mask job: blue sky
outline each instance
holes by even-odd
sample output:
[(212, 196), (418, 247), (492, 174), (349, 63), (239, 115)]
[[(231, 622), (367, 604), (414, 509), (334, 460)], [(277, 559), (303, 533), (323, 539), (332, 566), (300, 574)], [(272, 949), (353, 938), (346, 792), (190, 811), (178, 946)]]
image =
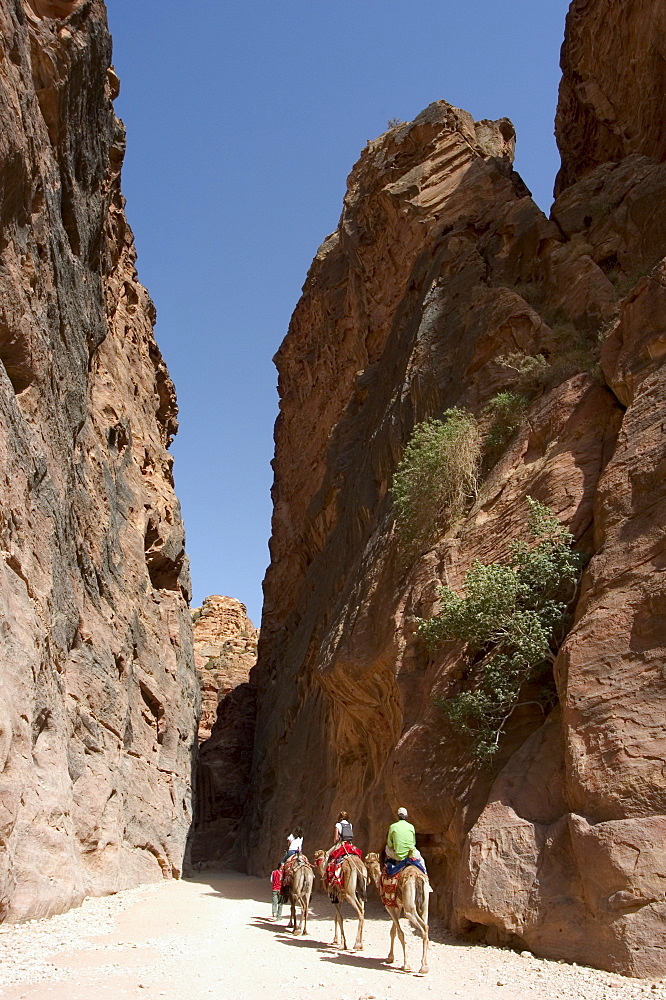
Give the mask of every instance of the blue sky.
[(411, 0), (290, 0), (241, 3), (107, 0), (116, 68), (123, 86), (115, 108), (128, 127), (128, 149), (123, 176), (128, 218), (137, 238), (139, 275), (155, 300), (158, 313), (157, 338), (178, 390), (181, 428), (174, 445), (176, 487), (183, 507), (194, 586), (193, 606), (213, 592), (243, 600), (255, 624), (260, 622), (262, 580), (269, 558), (272, 431), (277, 410), (276, 373), (271, 360), (285, 333), (317, 245), (337, 226), (347, 176), (366, 141), (385, 131), (389, 118), (412, 119), (432, 101), (443, 98), (481, 118), (511, 117), (519, 133), (516, 166), (542, 208), (548, 211), (558, 159), (553, 137), (561, 45), (568, 0)]

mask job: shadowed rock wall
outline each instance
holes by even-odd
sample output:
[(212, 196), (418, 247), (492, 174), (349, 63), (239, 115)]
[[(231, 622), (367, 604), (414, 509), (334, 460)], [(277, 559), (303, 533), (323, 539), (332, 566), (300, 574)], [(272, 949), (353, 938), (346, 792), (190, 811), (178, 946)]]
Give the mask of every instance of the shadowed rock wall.
[(137, 279), (133, 238), (124, 216), (119, 180), (125, 144), (124, 129), (112, 110), (119, 83), (110, 65), (111, 47), (103, 3), (0, 0), (0, 685), (0, 905), (4, 919), (17, 920), (60, 912), (90, 894), (102, 894), (143, 881), (179, 875), (191, 813), (191, 766), (199, 697), (193, 663), (188, 571), (183, 532), (167, 448), (177, 428), (175, 391), (153, 336), (154, 306)]
[[(393, 806), (408, 806), (435, 884), (434, 907), (459, 931), (637, 975), (663, 975), (665, 932), (663, 837), (666, 820), (663, 663), (666, 634), (665, 462), (666, 167), (641, 95), (660, 85), (646, 77), (638, 91), (626, 90), (625, 58), (649, 29), (650, 0), (622, 5), (621, 18), (601, 17), (609, 3), (574, 2), (562, 57), (565, 74), (557, 127), (565, 162), (551, 219), (546, 219), (511, 166), (514, 132), (508, 120), (478, 122), (442, 101), (368, 144), (350, 175), (340, 225), (318, 250), (277, 360), (281, 404), (276, 433), (273, 533), (257, 665), (252, 675), (258, 698), (251, 799), (241, 841), (251, 871), (266, 873), (293, 822), (306, 826), (306, 850), (327, 846), (334, 814), (349, 809), (363, 849), (380, 848)], [(559, 703), (545, 719), (539, 707), (528, 703), (513, 716), (494, 772), (476, 768), (433, 699), (455, 693), (461, 674), (461, 647), (451, 642), (432, 655), (415, 639), (415, 617), (432, 613), (438, 582), (460, 588), (472, 561), (501, 560), (526, 529), (526, 494), (554, 509), (589, 557), (573, 627), (554, 665)], [(514, 385), (498, 358), (511, 352), (545, 356), (552, 376), (461, 522), (413, 558), (395, 538), (390, 480), (415, 423), (459, 405), (480, 414), (491, 396)], [(595, 102), (570, 107), (584, 63), (589, 74), (585, 92), (611, 94), (618, 119), (632, 120), (618, 144), (588, 138), (609, 132)]]

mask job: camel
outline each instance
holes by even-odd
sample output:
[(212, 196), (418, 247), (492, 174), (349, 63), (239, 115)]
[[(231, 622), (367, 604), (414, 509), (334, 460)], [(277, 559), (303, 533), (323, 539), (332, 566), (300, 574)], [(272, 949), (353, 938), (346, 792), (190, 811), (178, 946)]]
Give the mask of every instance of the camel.
[[(287, 930), (291, 927), (294, 934), (304, 935), (307, 930), (307, 918), (312, 890), (314, 882), (314, 872), (307, 859), (303, 858), (293, 869), (289, 891), (289, 895), (291, 907), (291, 914)], [(296, 912), (297, 905), (301, 908), (301, 920), (297, 923)]]
[[(403, 913), (422, 936), (423, 945), (420, 975), (428, 972), (427, 958), (429, 938), (428, 933), (429, 882), (426, 875), (416, 866), (411, 865), (401, 871), (396, 894), (396, 906), (384, 906), (392, 920), (390, 936), (390, 948), (387, 963), (394, 962), (394, 945), (396, 932), (402, 945), (404, 962), (402, 969), (407, 972), (412, 971), (408, 963), (406, 949), (405, 936), (399, 919)], [(368, 870), (381, 896), (381, 866), (377, 853), (369, 853), (365, 859)]]
[[(335, 933), (333, 946), (348, 950), (341, 911), (341, 904), (345, 901), (349, 903), (356, 912), (358, 919), (357, 936), (353, 950), (363, 950), (363, 941), (364, 912), (368, 874), (362, 859), (356, 855), (348, 855), (341, 862), (342, 886), (332, 889), (329, 895), (335, 907)], [(314, 854), (314, 863), (327, 892), (324, 867), (326, 852), (319, 850)]]

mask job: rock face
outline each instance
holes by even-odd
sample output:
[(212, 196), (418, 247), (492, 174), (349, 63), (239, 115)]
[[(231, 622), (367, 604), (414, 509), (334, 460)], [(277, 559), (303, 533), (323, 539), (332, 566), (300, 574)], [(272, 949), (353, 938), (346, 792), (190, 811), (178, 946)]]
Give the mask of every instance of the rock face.
[(238, 847), (238, 831), (248, 798), (253, 746), (256, 703), (256, 691), (249, 679), (251, 669), (256, 661), (259, 632), (248, 618), (245, 606), (233, 598), (214, 596), (205, 599), (201, 608), (193, 610), (195, 659), (202, 692), (202, 713), (199, 732), (201, 742), (196, 771), (196, 800), (191, 855), (193, 863), (213, 862), (236, 865), (242, 862)]
[(3, 918), (12, 921), (59, 912), (79, 902), (85, 894), (102, 894), (143, 881), (180, 874), (190, 818), (190, 782), (199, 697), (193, 663), (188, 566), (167, 448), (177, 428), (175, 392), (153, 336), (154, 306), (137, 279), (133, 239), (124, 216), (119, 178), (125, 144), (123, 127), (112, 110), (119, 83), (110, 65), (111, 46), (103, 3), (0, 0), (0, 493), (0, 643), (2, 696), (0, 703), (0, 898)]
[[(434, 906), (457, 931), (635, 975), (663, 975), (666, 917), (663, 836), (666, 821), (664, 648), (666, 644), (666, 543), (665, 335), (666, 293), (666, 169), (651, 95), (664, 92), (653, 22), (664, 15), (661, 4), (636, 0), (612, 18), (607, 3), (575, 0), (569, 17), (558, 128), (564, 161), (551, 220), (545, 218), (512, 168), (513, 130), (508, 120), (478, 122), (442, 101), (368, 144), (350, 176), (340, 224), (317, 253), (277, 360), (281, 403), (276, 435), (273, 533), (257, 665), (251, 677), (258, 694), (251, 797), (239, 842), (252, 872), (267, 872), (287, 829), (298, 820), (306, 827), (306, 850), (327, 846), (335, 812), (350, 811), (363, 849), (380, 848), (393, 806), (408, 806), (435, 884)], [(432, 655), (415, 636), (415, 617), (431, 615), (440, 581), (460, 590), (471, 564), (505, 559), (511, 540), (525, 536), (527, 494), (552, 507), (589, 557), (571, 630), (554, 664), (558, 703), (546, 717), (533, 703), (514, 712), (494, 770), (479, 770), (435, 701), (458, 690), (462, 649), (452, 641)], [(515, 388), (515, 374), (498, 360), (511, 353), (546, 358), (549, 376), (462, 520), (417, 552), (406, 552), (396, 533), (389, 487), (415, 423), (458, 405), (479, 414), (496, 393)], [(602, 111), (603, 98), (613, 106), (615, 118)]]
[(194, 645), (194, 659), (201, 690), (202, 703), (199, 727), (199, 740), (203, 741), (209, 738), (217, 716), (218, 705), (235, 687), (248, 681), (250, 670), (256, 661), (257, 654), (258, 632), (247, 615), (247, 608), (237, 599), (216, 595), (205, 598), (201, 608), (192, 609)]
[(663, 161), (666, 155), (666, 7), (655, 0), (631, 0), (624, 4), (598, 0), (574, 0), (568, 13), (565, 44), (562, 51), (562, 77), (556, 121), (556, 134), (563, 163), (556, 183), (556, 195), (595, 168), (607, 162), (617, 162), (635, 153)]

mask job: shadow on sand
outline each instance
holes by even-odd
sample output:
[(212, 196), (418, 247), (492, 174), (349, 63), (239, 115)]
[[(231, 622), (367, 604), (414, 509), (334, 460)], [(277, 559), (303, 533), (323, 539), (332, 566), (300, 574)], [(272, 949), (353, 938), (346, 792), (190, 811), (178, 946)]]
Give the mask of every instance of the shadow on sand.
[[(280, 938), (281, 942), (289, 946), (300, 948), (307, 948), (316, 950), (320, 953), (321, 961), (329, 962), (336, 965), (342, 965), (391, 972), (397, 972), (401, 970), (385, 964), (385, 959), (377, 957), (366, 957), (357, 952), (350, 950), (345, 951), (334, 947), (329, 944), (306, 937), (294, 936), (284, 928), (275, 927), (275, 925), (269, 925), (266, 930), (274, 928), (283, 932)], [(254, 926), (260, 926), (256, 922)]]
[(194, 884), (209, 886), (212, 891), (208, 895), (234, 900), (253, 900), (271, 907), (271, 892), (268, 878), (264, 880), (235, 871), (211, 870), (194, 871), (185, 877), (183, 881)]

